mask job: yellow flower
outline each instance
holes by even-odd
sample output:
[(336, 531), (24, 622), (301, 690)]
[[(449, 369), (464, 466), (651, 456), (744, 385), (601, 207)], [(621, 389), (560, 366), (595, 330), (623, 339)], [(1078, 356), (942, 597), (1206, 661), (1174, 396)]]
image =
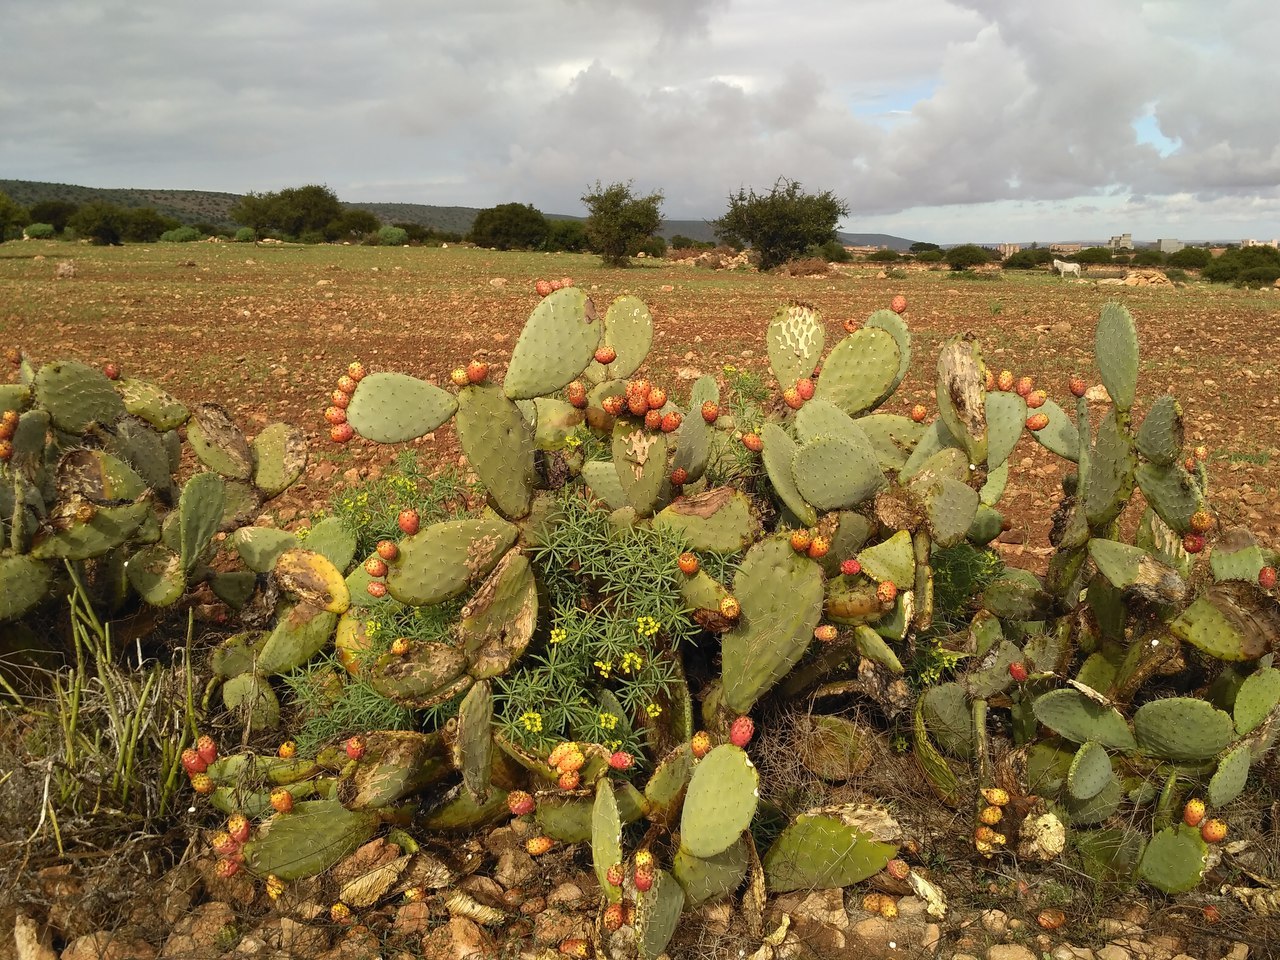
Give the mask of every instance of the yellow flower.
[(646, 616), (637, 617), (637, 631), (641, 636), (650, 637), (654, 636), (660, 630), (660, 625), (654, 618)]
[(576, 434), (570, 434), (565, 441), (566, 445), (571, 448), (576, 448), (582, 444), (582, 438)]
[(733, 374), (737, 372), (736, 366), (732, 364), (725, 364), (723, 367), (723, 372), (727, 374)]
[(618, 721), (617, 716), (610, 713), (602, 713), (599, 714), (599, 722), (601, 727), (606, 730), (612, 730), (616, 728)]
[(542, 719), (539, 713), (531, 711), (527, 711), (520, 716), (519, 721), (524, 727), (526, 731), (538, 733), (542, 731)]
[(594, 665), (603, 677), (608, 678), (610, 676), (613, 666), (611, 661), (604, 661), (596, 660)]
[(655, 703), (651, 703), (646, 706), (646, 714), (651, 718), (657, 718), (662, 712), (662, 707)]
[(616, 751), (620, 748), (622, 744), (622, 740), (614, 740), (608, 742), (607, 746), (610, 751)]
[(634, 670), (638, 670), (643, 665), (643, 660), (636, 652), (628, 652), (623, 655), (619, 668), (622, 673), (630, 673)]
[(557, 644), (565, 640), (567, 636), (566, 630), (562, 628), (553, 628), (550, 633), (550, 643)]

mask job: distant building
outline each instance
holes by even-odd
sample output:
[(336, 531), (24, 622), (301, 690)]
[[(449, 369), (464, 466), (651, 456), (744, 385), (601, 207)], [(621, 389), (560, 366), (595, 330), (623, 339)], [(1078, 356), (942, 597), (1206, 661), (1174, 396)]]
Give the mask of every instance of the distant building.
[(1108, 245), (1112, 251), (1123, 250), (1134, 251), (1134, 245), (1131, 233), (1122, 233), (1124, 234), (1112, 236), (1109, 241)]
[(1079, 253), (1083, 248), (1083, 244), (1079, 243), (1054, 243), (1049, 246), (1050, 253), (1070, 254)]
[(1020, 252), (1022, 248), (1020, 244), (1012, 243), (1003, 243), (998, 245), (996, 249), (999, 253), (1002, 259), (1006, 259), (1016, 253)]
[(1241, 248), (1252, 247), (1258, 247), (1265, 246), (1275, 248), (1280, 248), (1280, 240), (1275, 239), (1268, 241), (1262, 241), (1250, 239), (1243, 239), (1240, 244)]
[(867, 256), (879, 252), (883, 247), (872, 245), (850, 245), (843, 248), (852, 255), (859, 256)]
[(1168, 254), (1179, 252), (1185, 248), (1185, 244), (1176, 239), (1158, 239), (1156, 243), (1156, 250), (1161, 253)]

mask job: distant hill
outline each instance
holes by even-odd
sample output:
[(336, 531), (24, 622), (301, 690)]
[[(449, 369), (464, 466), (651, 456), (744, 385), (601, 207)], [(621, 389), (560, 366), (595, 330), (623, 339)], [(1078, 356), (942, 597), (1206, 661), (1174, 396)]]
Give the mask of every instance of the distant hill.
[[(239, 194), (192, 190), (161, 190), (122, 188), (98, 188), (47, 182), (0, 179), (0, 190), (22, 206), (30, 206), (41, 201), (62, 200), (78, 204), (99, 201), (127, 208), (151, 207), (161, 214), (187, 224), (206, 223), (223, 226), (231, 226), (230, 210), (242, 198)], [(387, 223), (411, 223), (448, 232), (467, 233), (481, 208), (388, 202), (344, 202), (344, 206), (369, 211)], [(714, 232), (709, 222), (702, 220), (666, 220), (659, 232), (666, 240), (678, 234), (700, 242), (715, 242)], [(886, 246), (903, 252), (913, 241), (890, 235), (839, 232), (837, 236), (843, 244)], [(581, 216), (548, 213), (547, 218), (561, 220), (584, 220)]]

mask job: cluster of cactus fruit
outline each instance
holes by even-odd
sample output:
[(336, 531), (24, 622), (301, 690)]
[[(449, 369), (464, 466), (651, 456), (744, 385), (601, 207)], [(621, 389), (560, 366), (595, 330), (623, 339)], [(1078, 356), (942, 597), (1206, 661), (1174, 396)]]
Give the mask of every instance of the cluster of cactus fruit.
[[(1101, 386), (1073, 378), (1074, 417), (1025, 376), (989, 371), (971, 334), (945, 342), (936, 363), (935, 417), (920, 403), (903, 416), (887, 410), (913, 359), (904, 299), (858, 323), (824, 356), (828, 325), (805, 305), (782, 308), (767, 328), (768, 359), (779, 393), (765, 406), (723, 402), (715, 377), (699, 377), (683, 399), (637, 375), (653, 343), (653, 321), (641, 300), (620, 296), (603, 312), (568, 282), (543, 289), (499, 383), (482, 360), (453, 372), (454, 392), (408, 375), (349, 367), (326, 415), (338, 441), (410, 442), (450, 423), (489, 500), (482, 512), (425, 526), (411, 510), (400, 516), (401, 538), (356, 557), (356, 535), (331, 517), (305, 536), (254, 526), (228, 539), (246, 566), (284, 596), (273, 628), (234, 635), (212, 657), (225, 702), (262, 728), (280, 720), (271, 678), (304, 664), (331, 643), (348, 669), (386, 698), (419, 710), (457, 703), (456, 717), (429, 732), (375, 731), (309, 758), (242, 753), (205, 763), (197, 789), (225, 813), (263, 822), (235, 843), (232, 863), (277, 886), (326, 870), (415, 803), (428, 830), (468, 830), (510, 815), (530, 822), (529, 854), (587, 842), (603, 893), (594, 949), (660, 955), (686, 907), (736, 892), (848, 886), (883, 871), (921, 891), (929, 881), (898, 859), (900, 828), (882, 809), (823, 806), (790, 815), (779, 832), (759, 834), (760, 774), (749, 753), (760, 703), (795, 697), (847, 676), (899, 680), (922, 638), (944, 645), (956, 665), (952, 678), (919, 689), (910, 717), (913, 755), (942, 803), (973, 808), (975, 848), (983, 855), (1054, 859), (1070, 849), (1083, 863), (1176, 893), (1201, 883), (1222, 821), (1192, 822), (1200, 796), (1217, 809), (1233, 801), (1280, 731), (1280, 671), (1271, 665), (1279, 622), (1273, 557), (1242, 530), (1218, 530), (1207, 508), (1204, 457), (1186, 456), (1179, 405), (1162, 396), (1133, 428), (1138, 362), (1135, 323), (1118, 304), (1102, 309), (1096, 353)], [(664, 712), (624, 718), (643, 731), (643, 757), (586, 741), (530, 747), (495, 725), (495, 687), (528, 653), (557, 642), (538, 558), (564, 516), (560, 487), (579, 486), (618, 531), (660, 530), (681, 546), (670, 555), (683, 607), (704, 633), (719, 673), (697, 695), (683, 682)], [(1011, 453), (1025, 436), (1074, 466), (1066, 471), (1046, 575), (1005, 567), (965, 604), (963, 623), (935, 621), (935, 566), (954, 549), (985, 550), (1005, 525), (998, 506), (1009, 479)], [(376, 647), (368, 624), (393, 605), (428, 610), (469, 595), (450, 638)], [(1122, 540), (1135, 490), (1143, 494), (1133, 542)], [(814, 717), (815, 726), (847, 736), (840, 717)], [(690, 650), (663, 651), (678, 669)], [(613, 598), (604, 596), (588, 615), (603, 615)]]
[[(308, 456), (302, 432), (281, 422), (264, 428), (250, 443), (221, 405), (206, 402), (190, 410), (154, 383), (122, 375), (118, 364), (108, 363), (101, 370), (73, 361), (50, 362), (36, 368), (14, 348), (7, 352), (17, 381), (0, 384), (0, 487), (0, 622), (15, 623), (68, 591), (77, 577), (99, 609), (116, 613), (136, 598), (154, 606), (172, 606), (204, 582), (229, 605), (240, 608), (259, 586), (254, 572), (215, 569), (210, 564), (219, 535), (254, 519), (263, 504), (285, 491), (301, 474)], [(185, 446), (178, 430), (185, 428), (187, 444), (202, 469), (180, 486), (175, 482)]]

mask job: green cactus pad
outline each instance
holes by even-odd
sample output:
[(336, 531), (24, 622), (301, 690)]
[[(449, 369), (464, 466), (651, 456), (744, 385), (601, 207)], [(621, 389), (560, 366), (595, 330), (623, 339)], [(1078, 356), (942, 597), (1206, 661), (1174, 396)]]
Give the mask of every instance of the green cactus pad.
[(979, 498), (982, 505), (993, 508), (1000, 500), (1008, 483), (1009, 473), (1009, 463), (1007, 462), (994, 469), (990, 470), (985, 481), (979, 491)]
[(252, 672), (258, 655), (269, 634), (265, 631), (249, 631), (231, 636), (212, 651), (210, 658), (210, 668), (215, 676), (225, 679)]
[(861, 449), (871, 449), (871, 443), (862, 425), (868, 418), (855, 419), (832, 403), (815, 398), (806, 403), (796, 412), (794, 420), (796, 435), (801, 445), (822, 438), (836, 438), (844, 440)]
[(71, 360), (45, 364), (36, 375), (34, 389), (37, 403), (48, 412), (56, 428), (70, 434), (83, 434), (93, 422), (108, 427), (126, 414), (126, 408), (114, 385), (101, 371)]
[(608, 902), (621, 902), (622, 888), (609, 882), (607, 876), (611, 866), (622, 863), (621, 821), (616, 800), (610, 780), (604, 779), (597, 783), (592, 813), (591, 836), (591, 847), (593, 864), (597, 880)]
[[(566, 843), (578, 843), (590, 841), (592, 834), (594, 803), (582, 797), (571, 795), (553, 794), (540, 797), (534, 815), (539, 828), (545, 834)], [(621, 823), (625, 826), (641, 818), (644, 799), (630, 782), (613, 783), (614, 795)], [(600, 782), (610, 783), (607, 779)]]
[(558, 398), (539, 397), (532, 401), (520, 401), (520, 403), (533, 403), (536, 411), (534, 441), (536, 448), (541, 451), (550, 452), (568, 449), (569, 439), (586, 420), (586, 411)]
[(673, 750), (657, 764), (644, 789), (645, 815), (652, 822), (665, 826), (673, 826), (680, 809), (693, 769), (694, 761), (690, 745), (685, 742)]
[(776, 538), (759, 542), (748, 551), (735, 577), (734, 594), (741, 603), (741, 620), (722, 637), (722, 672), (725, 704), (740, 714), (747, 713), (758, 699), (793, 667), (806, 652), (823, 610), (823, 577), (819, 566), (795, 553), (785, 539)]
[(1180, 535), (1189, 531), (1191, 516), (1204, 507), (1203, 493), (1195, 478), (1179, 464), (1164, 467), (1149, 463), (1143, 463), (1135, 470), (1135, 479), (1144, 496), (1165, 524)]
[(881, 582), (890, 581), (904, 590), (914, 583), (915, 575), (914, 549), (911, 535), (908, 531), (900, 530), (887, 540), (860, 551), (857, 557), (865, 574), (873, 579)]
[(982, 607), (997, 616), (1006, 619), (1034, 621), (1044, 619), (1052, 609), (1053, 597), (1045, 591), (1039, 580), (1030, 572), (1007, 568), (1004, 573), (988, 585), (981, 597)]
[(899, 351), (899, 367), (894, 379), (877, 404), (882, 403), (897, 389), (909, 370), (912, 357), (910, 333), (906, 323), (899, 314), (891, 310), (880, 309), (874, 312), (865, 323), (865, 327), (883, 329), (893, 336)]
[(627, 503), (641, 516), (650, 516), (657, 505), (664, 486), (668, 479), (667, 461), (668, 441), (666, 434), (649, 432), (636, 422), (620, 420), (614, 427), (612, 437), (612, 451), (613, 461), (619, 482), (626, 496)]
[(901, 674), (905, 671), (897, 655), (877, 630), (863, 624), (859, 624), (854, 627), (854, 643), (859, 655), (886, 668), (890, 673)]
[(222, 686), (222, 697), (226, 709), (242, 718), (247, 728), (254, 732), (275, 728), (279, 725), (280, 711), (278, 700), (270, 685), (263, 677), (250, 673), (245, 673), (229, 679)]
[(749, 498), (745, 494), (728, 487), (719, 487), (684, 499), (663, 509), (653, 519), (653, 529), (669, 529), (677, 533), (681, 540), (694, 550), (723, 554), (738, 554), (756, 540), (760, 530), (760, 523), (753, 515)]
[(190, 414), (184, 405), (158, 386), (150, 382), (131, 378), (122, 378), (115, 382), (115, 388), (120, 394), (125, 410), (131, 415), (145, 421), (156, 430), (161, 432), (177, 428), (186, 422)]
[(1009, 670), (1013, 663), (1030, 659), (1029, 654), (1007, 640), (1002, 640), (995, 648), (982, 658), (981, 666), (970, 671), (964, 680), (964, 685), (970, 697), (974, 699), (988, 699), (1004, 693), (1013, 683)]
[(1214, 545), (1210, 557), (1211, 569), (1216, 581), (1240, 580), (1252, 583), (1257, 581), (1258, 572), (1266, 563), (1263, 553), (1252, 534), (1243, 528), (1233, 528), (1224, 532)]
[(179, 550), (184, 570), (189, 574), (201, 560), (222, 520), (224, 508), (224, 482), (217, 473), (203, 472), (191, 477), (184, 486), (179, 503)]
[(1125, 786), (1118, 780), (1113, 780), (1097, 794), (1087, 799), (1078, 799), (1068, 792), (1060, 797), (1071, 825), (1077, 827), (1102, 823), (1114, 816), (1126, 798)]
[(436, 604), (456, 596), (494, 567), (514, 541), (518, 532), (515, 526), (496, 516), (474, 518), (438, 523), (400, 541), (399, 556), (391, 562), (386, 581), (390, 595), (401, 602), (417, 606)]
[(991, 543), (1003, 531), (1004, 519), (1001, 513), (984, 503), (980, 503), (972, 524), (966, 534), (967, 539), (976, 545), (985, 546)]
[(943, 548), (957, 544), (966, 537), (976, 517), (980, 502), (978, 491), (958, 480), (947, 477), (933, 478), (923, 471), (909, 486), (925, 506), (930, 534), (935, 546)]
[(305, 436), (299, 428), (283, 423), (275, 423), (264, 428), (252, 441), (255, 469), (252, 481), (267, 498), (277, 496), (297, 481), (305, 469), (308, 455)]
[(973, 756), (975, 734), (968, 695), (964, 687), (955, 681), (928, 686), (921, 698), (920, 716), (931, 739), (941, 746), (943, 750), (955, 757), (967, 759)]
[(923, 703), (918, 699), (913, 721), (913, 752), (928, 783), (939, 798), (949, 805), (956, 805), (959, 793), (959, 781), (945, 759), (930, 740), (924, 716)]
[(180, 556), (162, 544), (153, 544), (137, 552), (129, 559), (126, 571), (130, 585), (150, 606), (160, 607), (171, 605), (182, 597), (188, 583)]
[(107, 450), (127, 463), (135, 470), (148, 487), (152, 487), (165, 502), (171, 501), (174, 486), (167, 454), (161, 436), (137, 419), (127, 417), (117, 422), (115, 434), (107, 440)]
[(685, 578), (680, 584), (681, 598), (687, 610), (703, 610), (718, 611), (720, 602), (729, 595), (728, 590), (721, 584), (712, 578), (704, 570), (700, 570), (694, 576)]
[(335, 801), (315, 800), (297, 803), (289, 814), (276, 814), (244, 848), (246, 866), (258, 876), (274, 875), (285, 882), (318, 875), (352, 853), (371, 838), (377, 830), (379, 818), (375, 811), (348, 811)]
[(1148, 843), (1140, 861), (1138, 873), (1141, 878), (1166, 894), (1184, 893), (1193, 889), (1201, 883), (1207, 863), (1208, 847), (1197, 829), (1182, 824), (1163, 829), (1154, 835)]
[(781, 389), (792, 387), (799, 380), (811, 377), (821, 356), (825, 343), (825, 330), (819, 314), (811, 307), (798, 304), (779, 309), (769, 325), (766, 335), (767, 351), (770, 365)]
[(988, 442), (985, 406), (986, 397), (981, 350), (976, 340), (969, 334), (951, 339), (941, 350), (938, 362), (935, 394), (939, 408), (939, 418), (947, 430), (965, 449), (970, 462), (977, 464), (987, 461)]
[(29, 555), (38, 560), (62, 559), (71, 560), (86, 560), (103, 555), (128, 541), (152, 512), (151, 504), (145, 500), (137, 503), (108, 507), (97, 507), (91, 520), (87, 522), (74, 521), (64, 529), (53, 531), (43, 527), (33, 540)]
[(943, 450), (948, 449), (961, 450), (967, 465), (968, 457), (959, 441), (955, 439), (942, 421), (937, 419), (924, 427), (924, 431), (899, 472), (899, 480), (904, 481), (917, 473), (930, 459)]
[(1115, 708), (1101, 705), (1075, 689), (1059, 689), (1045, 694), (1035, 699), (1033, 708), (1036, 719), (1065, 738), (1081, 744), (1094, 740), (1103, 746), (1122, 751), (1137, 750), (1137, 743), (1124, 718)]
[(376, 810), (384, 808), (414, 794), (447, 776), (452, 770), (448, 749), (438, 733), (425, 734), (413, 731), (374, 731), (364, 734), (365, 752), (359, 761), (345, 769), (338, 786), (338, 798), (348, 810)]
[(410, 441), (433, 431), (451, 418), (457, 409), (457, 401), (449, 392), (427, 382), (399, 373), (379, 372), (366, 375), (358, 384), (346, 410), (347, 421), (360, 437), (379, 443), (398, 443)]
[(686, 904), (691, 907), (732, 894), (741, 884), (746, 875), (749, 862), (748, 842), (744, 836), (715, 857), (703, 858), (695, 856), (682, 847), (676, 853), (673, 859), (672, 874), (685, 893)]
[(1254, 660), (1268, 652), (1276, 635), (1280, 632), (1280, 615), (1269, 602), (1264, 602), (1255, 587), (1234, 580), (1214, 585), (1204, 592), (1168, 626), (1175, 636), (1217, 659), (1229, 661)]
[(593, 360), (594, 354), (602, 339), (603, 329), (585, 292), (576, 287), (566, 287), (545, 297), (534, 310), (524, 327), (513, 350), (502, 388), (510, 399), (530, 399), (555, 393), (581, 374)]
[(492, 688), (488, 680), (480, 680), (468, 692), (459, 706), (457, 736), (458, 765), (462, 771), (464, 789), (480, 804), (484, 803), (490, 793), (493, 755), (493, 738), (492, 734), (493, 704)]
[[(875, 453), (881, 470), (898, 472), (904, 469), (910, 456), (919, 444), (927, 429), (923, 424), (919, 424), (907, 417), (881, 413), (860, 417), (855, 424), (861, 428)], [(806, 404), (802, 411), (813, 404)]]
[(589, 461), (582, 466), (583, 478), (595, 497), (603, 501), (612, 511), (627, 505), (627, 499), (616, 468), (612, 461)]
[(687, 471), (689, 484), (700, 480), (703, 476), (710, 458), (711, 447), (715, 433), (714, 427), (703, 419), (700, 411), (705, 402), (719, 402), (719, 390), (714, 377), (702, 376), (694, 383), (690, 395), (688, 412), (674, 436), (675, 450), (672, 467)]
[(471, 833), (480, 828), (496, 824), (510, 816), (507, 804), (507, 790), (493, 790), (483, 804), (479, 804), (459, 785), (447, 793), (439, 803), (432, 806), (421, 815), (419, 822), (425, 830), (449, 833)]
[(36, 607), (46, 596), (52, 583), (52, 577), (49, 566), (30, 556), (23, 554), (0, 556), (0, 621), (18, 619)]
[(1157, 399), (1148, 412), (1136, 434), (1137, 447), (1140, 453), (1158, 466), (1172, 466), (1180, 456), (1185, 441), (1181, 406), (1172, 395), (1166, 394)]
[(651, 889), (637, 897), (636, 913), (637, 949), (639, 960), (659, 960), (678, 927), (685, 904), (685, 895), (682, 888), (674, 878), (664, 870), (656, 869)]
[(1114, 302), (1103, 306), (1096, 332), (1095, 358), (1103, 383), (1119, 411), (1129, 411), (1135, 397), (1138, 376), (1139, 352), (1136, 325), (1127, 308)]
[(26, 409), (31, 399), (31, 389), (24, 384), (0, 384), (0, 412), (6, 412), (12, 410), (19, 413)]
[(517, 519), (528, 514), (533, 496), (535, 451), (534, 433), (514, 403), (495, 385), (484, 384), (464, 388), (459, 394), (455, 425), (462, 450), (488, 492), (499, 513), (510, 519)]
[(1067, 785), (1071, 796), (1079, 800), (1088, 800), (1098, 795), (1115, 780), (1111, 760), (1104, 747), (1094, 740), (1081, 745), (1072, 762), (1067, 777)]
[(194, 407), (187, 429), (188, 441), (202, 464), (225, 477), (237, 480), (248, 481), (253, 475), (255, 467), (252, 449), (244, 435), (224, 408), (215, 403), (203, 403)]
[(469, 661), (469, 674), (476, 679), (496, 677), (504, 674), (525, 651), (536, 629), (539, 605), (537, 584), (527, 558), (517, 549), (508, 552), (461, 612), (458, 633)]
[(712, 749), (695, 767), (685, 797), (681, 822), (682, 847), (696, 857), (713, 857), (723, 852), (739, 839), (754, 817), (759, 799), (759, 774), (744, 750), (730, 744), (723, 744)]
[(885, 486), (887, 482), (879, 467), (878, 459), (869, 443), (859, 446), (834, 436), (816, 439), (800, 447), (791, 466), (796, 486), (806, 501), (820, 510), (829, 510), (850, 508), (864, 502)]
[(1176, 571), (1154, 559), (1144, 550), (1121, 542), (1094, 538), (1088, 544), (1089, 553), (1101, 574), (1115, 587), (1121, 590), (1133, 590), (1164, 603), (1173, 603), (1182, 599), (1186, 591), (1186, 585)]
[(388, 653), (378, 658), (369, 670), (368, 681), (380, 695), (418, 709), (425, 709), (450, 700), (466, 691), (471, 686), (471, 678), (465, 674), (469, 663), (465, 651), (448, 643), (432, 641), (426, 642), (419, 641), (413, 643), (408, 654), (400, 656)]
[(1138, 709), (1133, 720), (1138, 749), (1146, 755), (1180, 761), (1206, 760), (1218, 756), (1234, 739), (1235, 731), (1231, 716), (1204, 701), (1187, 697), (1176, 697), (1151, 701)]
[(1236, 799), (1243, 791), (1247, 782), (1251, 761), (1251, 752), (1248, 744), (1240, 744), (1225, 755), (1218, 764), (1216, 771), (1210, 781), (1207, 794), (1207, 799), (1210, 806), (1220, 808)]
[(259, 656), (256, 669), (261, 676), (270, 676), (287, 672), (307, 662), (324, 647), (332, 636), (338, 619), (336, 614), (309, 603), (298, 603), (281, 614)]
[(249, 569), (258, 573), (267, 573), (273, 568), (278, 557), (287, 550), (297, 546), (296, 537), (290, 532), (274, 528), (253, 526), (240, 528), (234, 532), (230, 538), (230, 544), (242, 561)]
[(897, 846), (878, 842), (833, 816), (802, 814), (784, 830), (765, 855), (763, 865), (768, 889), (775, 894), (800, 889), (831, 889), (850, 886), (877, 874), (896, 854)]
[(1046, 415), (1049, 419), (1048, 425), (1037, 431), (1030, 431), (1032, 437), (1045, 448), (1063, 458), (1073, 462), (1078, 461), (1079, 447), (1079, 433), (1077, 425), (1071, 416), (1052, 400), (1048, 399), (1035, 412)]
[(626, 295), (617, 298), (611, 303), (605, 314), (600, 345), (614, 347), (616, 358), (606, 367), (592, 359), (583, 374), (589, 383), (597, 384), (607, 379), (624, 379), (631, 376), (643, 363), (652, 345), (653, 337), (653, 321), (648, 307), (637, 297)]
[(1114, 521), (1126, 504), (1133, 491), (1136, 462), (1132, 439), (1122, 422), (1122, 414), (1117, 410), (1110, 416), (1104, 416), (1099, 425), (1090, 459), (1088, 478), (1084, 493), (1085, 512), (1090, 526), (1096, 530)]
[(850, 415), (856, 415), (873, 408), (887, 393), (896, 379), (901, 360), (900, 352), (893, 336), (882, 329), (863, 327), (837, 344), (827, 357), (815, 393), (816, 399), (829, 401)]
[(816, 524), (817, 514), (813, 506), (809, 504), (797, 486), (792, 468), (799, 448), (787, 432), (779, 425), (771, 421), (765, 423), (761, 431), (761, 438), (763, 443), (762, 460), (774, 491), (786, 507), (806, 526)]
[(1256, 729), (1276, 707), (1280, 700), (1280, 670), (1273, 667), (1265, 667), (1245, 678), (1236, 693), (1233, 709), (1235, 727), (1238, 734), (1244, 736)]
[(1016, 392), (993, 391), (985, 395), (985, 415), (988, 431), (988, 445), (987, 462), (990, 469), (1005, 463), (1024, 431), (1028, 413), (1025, 400)]

